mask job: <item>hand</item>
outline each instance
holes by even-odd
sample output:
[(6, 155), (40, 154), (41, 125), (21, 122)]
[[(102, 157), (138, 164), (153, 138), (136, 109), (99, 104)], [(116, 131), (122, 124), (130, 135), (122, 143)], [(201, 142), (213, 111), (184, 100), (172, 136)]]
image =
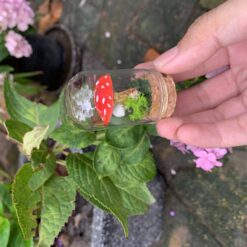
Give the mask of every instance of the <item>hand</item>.
[(160, 120), (157, 124), (157, 129), (160, 136), (179, 141), (188, 144), (203, 147), (227, 147), (243, 145), (247, 145), (247, 17), (246, 13), (247, 9), (247, 0), (229, 0), (217, 8), (207, 13), (200, 17), (194, 22), (178, 45), (165, 53), (152, 62), (139, 65), (136, 67), (153, 68), (161, 72), (173, 75), (175, 81), (180, 81), (207, 74), (207, 73), (224, 66), (229, 65), (229, 69), (219, 75), (207, 80), (199, 85), (183, 91), (179, 93), (178, 100), (174, 115), (169, 119)]

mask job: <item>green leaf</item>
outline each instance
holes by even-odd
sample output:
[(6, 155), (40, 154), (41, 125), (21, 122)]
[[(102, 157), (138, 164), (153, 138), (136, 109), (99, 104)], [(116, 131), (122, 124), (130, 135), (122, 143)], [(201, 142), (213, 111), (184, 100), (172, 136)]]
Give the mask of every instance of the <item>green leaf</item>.
[(54, 155), (52, 154), (48, 156), (45, 164), (42, 168), (34, 172), (28, 183), (29, 187), (34, 191), (40, 188), (53, 174), (56, 167), (56, 159)]
[(6, 65), (0, 65), (0, 73), (8, 73), (14, 71), (14, 68), (10, 66)]
[(4, 206), (2, 201), (0, 199), (0, 216), (3, 216), (4, 212)]
[(57, 236), (63, 226), (66, 222), (71, 213), (74, 208), (74, 204), (76, 193), (76, 188), (73, 182), (67, 177), (60, 177), (52, 176), (43, 187), (43, 203), (42, 207), (41, 218), (40, 237), (38, 245), (40, 247), (48, 247), (52, 245), (56, 236)]
[(67, 165), (69, 176), (76, 184), (79, 189), (80, 193), (88, 200), (96, 206), (111, 213), (119, 220), (123, 227), (126, 237), (128, 234), (128, 227), (127, 216), (122, 205), (122, 200), (117, 187), (113, 184), (111, 180), (107, 177), (100, 179), (95, 171), (94, 171), (91, 160), (83, 155), (77, 154), (70, 154), (67, 158)]
[(97, 147), (94, 158), (94, 168), (98, 175), (102, 176), (107, 176), (111, 174), (118, 168), (120, 160), (120, 155), (116, 148), (115, 148), (104, 142)]
[(121, 159), (123, 163), (134, 164), (141, 162), (145, 156), (148, 151), (150, 146), (150, 142), (149, 138), (146, 133), (141, 137), (141, 138), (139, 141), (135, 146), (126, 148), (120, 148), (118, 149), (121, 155)]
[(38, 125), (49, 125), (49, 129), (48, 134), (49, 134), (54, 130), (59, 117), (60, 102), (59, 100), (55, 103), (52, 106), (48, 107), (44, 105), (35, 103), (28, 100), (22, 96), (18, 94), (14, 88), (11, 84), (9, 80), (5, 80), (4, 87), (4, 95), (7, 109), (9, 114), (13, 120), (19, 121), (33, 128)]
[(45, 89), (41, 86), (43, 85), (36, 84), (31, 82), (24, 85), (19, 81), (15, 83), (14, 82), (14, 87), (17, 92), (22, 95), (28, 97), (28, 96), (32, 96), (33, 97), (39, 93), (40, 93)]
[(15, 221), (11, 223), (11, 227), (9, 240), (8, 247), (33, 247), (33, 241), (32, 239), (28, 240), (24, 240), (21, 230), (18, 224)]
[(144, 134), (144, 130), (142, 126), (132, 126), (128, 127), (115, 127), (107, 130), (106, 133), (106, 140), (113, 146), (120, 148), (124, 148), (131, 147), (137, 144), (140, 140)]
[(4, 34), (2, 33), (0, 33), (0, 62), (1, 62), (10, 55), (9, 54), (9, 53), (5, 46), (5, 41)]
[(200, 0), (200, 2), (201, 6), (207, 9), (211, 9), (215, 8), (219, 5), (226, 1), (227, 0)]
[(149, 206), (155, 202), (155, 200), (145, 184), (140, 184), (136, 185), (132, 184), (134, 185), (130, 185), (122, 186), (116, 185), (119, 191), (120, 195), (122, 199), (122, 206), (120, 207), (124, 208), (125, 214), (129, 216), (140, 215), (145, 213), (149, 208)]
[(43, 143), (42, 142), (39, 149), (33, 149), (31, 156), (31, 162), (32, 166), (34, 169), (38, 167), (46, 162), (46, 159), (49, 153), (49, 150), (47, 146)]
[(23, 138), (23, 149), (27, 155), (31, 155), (33, 149), (35, 148), (39, 149), (39, 147), (41, 143), (47, 136), (49, 130), (49, 126), (36, 126), (33, 130), (26, 133)]
[(145, 158), (140, 162), (135, 164), (131, 164), (121, 163), (115, 173), (110, 176), (114, 183), (123, 185), (130, 184), (146, 183), (152, 181), (156, 174), (156, 168), (152, 155), (148, 152), (145, 156)]
[(145, 128), (148, 134), (152, 136), (159, 136), (159, 134), (157, 132), (156, 128), (156, 124), (148, 124), (144, 126), (146, 127)]
[(11, 209), (11, 205), (12, 205), (10, 193), (10, 185), (6, 184), (0, 184), (0, 200), (2, 203), (4, 207), (4, 211), (9, 211), (10, 213)]
[(5, 126), (7, 130), (9, 137), (10, 137), (20, 143), (23, 143), (23, 138), (25, 134), (31, 130), (31, 128), (25, 124), (15, 120), (11, 119), (10, 119), (5, 122)]
[(33, 173), (32, 169), (30, 164), (25, 164), (17, 173), (14, 180), (12, 187), (12, 197), (14, 206), (20, 227), (25, 240), (27, 240), (34, 236), (36, 226), (37, 226), (36, 218), (33, 214), (34, 210), (37, 209), (37, 205), (41, 200), (39, 192), (34, 192), (29, 188), (28, 183)]
[(69, 123), (65, 123), (62, 125), (51, 134), (51, 138), (52, 138), (59, 143), (71, 148), (83, 148), (88, 146), (92, 144), (95, 140), (95, 133), (86, 131), (77, 127), (76, 126)]
[(10, 229), (10, 224), (8, 219), (0, 216), (0, 239), (1, 247), (7, 247), (8, 241), (9, 241)]
[(41, 71), (32, 71), (34, 72), (29, 72), (15, 73), (14, 76), (14, 81), (15, 81), (19, 79), (32, 77), (43, 74), (43, 72)]

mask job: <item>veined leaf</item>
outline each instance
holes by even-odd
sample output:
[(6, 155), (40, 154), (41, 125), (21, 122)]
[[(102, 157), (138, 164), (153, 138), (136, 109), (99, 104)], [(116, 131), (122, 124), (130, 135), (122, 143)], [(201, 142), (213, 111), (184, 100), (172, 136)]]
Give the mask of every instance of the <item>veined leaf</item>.
[(146, 126), (145, 124), (145, 129), (149, 135), (154, 136), (159, 136), (156, 129), (156, 125), (154, 124), (147, 124)]
[(29, 188), (28, 183), (33, 173), (32, 169), (30, 164), (25, 164), (17, 173), (14, 180), (12, 187), (12, 197), (13, 203), (21, 230), (25, 240), (27, 240), (33, 237), (37, 225), (36, 218), (33, 214), (33, 210), (37, 209), (37, 204), (41, 201), (40, 193), (36, 191), (34, 192)]
[(119, 148), (124, 148), (131, 147), (137, 144), (140, 140), (144, 134), (144, 131), (143, 126), (132, 126), (128, 127), (115, 127), (107, 130), (106, 133), (106, 140), (112, 145)]
[(33, 149), (31, 156), (31, 164), (33, 168), (34, 169), (35, 169), (46, 162), (46, 159), (49, 153), (48, 147), (43, 143), (42, 142), (39, 149)]
[(156, 174), (156, 168), (152, 155), (148, 152), (142, 161), (136, 164), (131, 164), (121, 163), (115, 173), (110, 176), (112, 180), (115, 184), (119, 184), (123, 186), (127, 184), (137, 184), (150, 182), (155, 176)]
[(33, 247), (33, 241), (32, 239), (28, 240), (24, 240), (21, 230), (19, 226), (16, 221), (13, 221), (11, 224), (10, 235), (9, 240), (8, 247)]
[(120, 148), (118, 149), (121, 155), (121, 161), (122, 163), (135, 164), (141, 162), (145, 156), (149, 149), (150, 145), (150, 141), (148, 135), (145, 133), (144, 133), (135, 146), (124, 148)]
[(63, 125), (58, 128), (51, 134), (51, 138), (52, 138), (59, 143), (71, 148), (82, 148), (86, 147), (90, 145), (94, 142), (95, 138), (95, 134), (93, 132), (89, 132), (79, 128), (69, 123), (64, 123)]
[(7, 247), (9, 239), (10, 231), (10, 223), (8, 219), (0, 216), (0, 241), (1, 247)]
[(145, 184), (141, 184), (131, 185), (126, 184), (124, 187), (117, 185), (120, 194), (122, 199), (122, 208), (124, 208), (125, 214), (129, 216), (140, 215), (145, 213), (149, 208), (149, 206), (155, 202), (155, 200)]
[(27, 155), (31, 155), (33, 149), (35, 148), (39, 149), (39, 147), (42, 141), (48, 136), (49, 126), (36, 126), (33, 130), (26, 133), (23, 138), (23, 149)]
[(7, 130), (9, 137), (15, 140), (20, 143), (23, 143), (23, 139), (24, 135), (28, 132), (31, 131), (31, 128), (25, 124), (21, 122), (12, 119), (8, 119), (10, 120), (5, 121), (5, 126)]
[(127, 216), (122, 205), (122, 201), (121, 197), (117, 188), (108, 177), (100, 179), (97, 174), (94, 170), (92, 166), (92, 161), (86, 157), (82, 155), (78, 154), (70, 154), (67, 159), (67, 166), (70, 178), (73, 179), (82, 195), (85, 195), (88, 200), (96, 206), (111, 213), (119, 220), (123, 227), (126, 236), (128, 233), (128, 227)]
[(7, 109), (9, 114), (13, 120), (19, 121), (33, 128), (38, 125), (46, 126), (49, 125), (49, 129), (48, 134), (50, 134), (54, 129), (59, 118), (60, 101), (59, 100), (55, 103), (52, 106), (48, 107), (44, 105), (35, 103), (28, 100), (22, 96), (18, 94), (14, 88), (9, 80), (5, 80), (4, 87), (4, 95)]
[(0, 184), (0, 201), (2, 202), (4, 211), (6, 211), (10, 212), (11, 210), (11, 204), (12, 206), (10, 191), (10, 185), (8, 184)]
[(43, 202), (41, 216), (40, 238), (39, 240), (38, 247), (50, 247), (53, 243), (55, 238), (58, 234), (63, 226), (66, 222), (71, 213), (74, 208), (74, 204), (76, 193), (76, 188), (74, 183), (67, 177), (60, 177), (52, 176), (43, 187)]
[(34, 172), (28, 183), (30, 188), (34, 191), (40, 188), (53, 174), (56, 167), (56, 159), (54, 155), (52, 154), (48, 156), (46, 161), (45, 164), (42, 164), (43, 167), (38, 170)]
[(0, 199), (0, 216), (3, 216), (4, 212), (4, 206), (2, 201)]
[(99, 174), (98, 175), (103, 177), (111, 174), (118, 168), (120, 161), (120, 155), (117, 149), (104, 142), (102, 142), (97, 148), (94, 157), (94, 163), (93, 163), (95, 171)]
[(14, 68), (10, 66), (6, 65), (0, 65), (0, 73), (8, 73), (14, 71)]

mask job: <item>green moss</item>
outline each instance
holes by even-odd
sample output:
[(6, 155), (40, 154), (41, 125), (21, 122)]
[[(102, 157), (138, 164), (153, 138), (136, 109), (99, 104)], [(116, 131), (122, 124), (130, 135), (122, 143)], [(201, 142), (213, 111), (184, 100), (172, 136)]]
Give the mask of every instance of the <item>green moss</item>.
[(134, 88), (136, 88), (139, 92), (145, 96), (148, 101), (149, 104), (151, 101), (151, 90), (148, 80), (144, 79), (136, 79), (131, 82)]
[(148, 101), (146, 97), (142, 94), (141, 94), (136, 98), (128, 97), (126, 101), (125, 100), (124, 105), (126, 109), (127, 110), (132, 112), (129, 115), (130, 120), (134, 121), (135, 120), (139, 120), (143, 118), (146, 113), (148, 109)]

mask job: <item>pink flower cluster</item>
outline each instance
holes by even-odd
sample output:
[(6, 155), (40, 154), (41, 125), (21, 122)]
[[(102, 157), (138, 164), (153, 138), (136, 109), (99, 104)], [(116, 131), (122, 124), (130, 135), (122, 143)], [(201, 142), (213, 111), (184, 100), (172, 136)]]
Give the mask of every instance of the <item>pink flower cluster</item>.
[(223, 166), (222, 161), (218, 161), (223, 158), (226, 154), (230, 152), (230, 149), (226, 148), (201, 148), (184, 144), (180, 142), (176, 141), (171, 141), (170, 144), (175, 147), (183, 153), (183, 154), (191, 152), (197, 157), (194, 160), (197, 168), (200, 168), (206, 171), (210, 171), (215, 167), (219, 167)]
[(32, 53), (32, 48), (25, 38), (19, 34), (13, 31), (9, 31), (6, 36), (5, 39), (6, 42), (5, 45), (11, 55), (17, 58), (25, 57), (29, 57)]
[(34, 20), (34, 13), (27, 0), (0, 0), (0, 30), (4, 31), (8, 29), (8, 28), (12, 28), (17, 27), (18, 30), (22, 31), (26, 31), (28, 28), (28, 26), (33, 24)]

